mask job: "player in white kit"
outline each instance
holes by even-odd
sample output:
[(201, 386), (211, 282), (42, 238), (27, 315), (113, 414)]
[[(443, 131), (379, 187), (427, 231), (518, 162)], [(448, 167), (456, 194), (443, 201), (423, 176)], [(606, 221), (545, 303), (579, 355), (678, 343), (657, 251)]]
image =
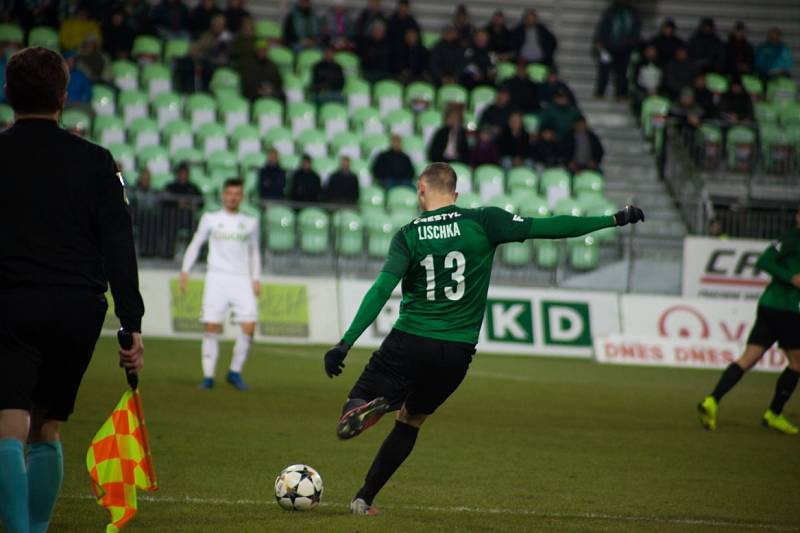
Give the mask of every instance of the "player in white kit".
[(257, 219), (239, 212), (239, 207), (243, 199), (243, 182), (238, 179), (227, 179), (223, 185), (222, 196), (223, 209), (205, 214), (201, 217), (198, 228), (185, 253), (180, 276), (180, 286), (182, 293), (186, 290), (190, 270), (198, 258), (203, 243), (208, 239), (207, 271), (203, 299), (201, 320), (206, 326), (201, 348), (204, 379), (200, 386), (204, 389), (213, 389), (215, 370), (219, 352), (219, 335), (228, 310), (232, 310), (235, 321), (239, 323), (241, 330), (235, 342), (227, 381), (239, 390), (248, 390), (242, 378), (241, 372), (249, 351), (255, 329), (257, 314), (256, 298), (260, 291), (260, 281), (261, 263), (259, 245), (259, 228)]

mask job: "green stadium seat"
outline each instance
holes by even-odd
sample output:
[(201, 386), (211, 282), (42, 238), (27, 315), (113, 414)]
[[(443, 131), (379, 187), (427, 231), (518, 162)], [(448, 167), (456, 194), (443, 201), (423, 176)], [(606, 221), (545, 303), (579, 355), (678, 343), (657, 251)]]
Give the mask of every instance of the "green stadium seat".
[(523, 124), (525, 129), (527, 133), (531, 134), (535, 134), (539, 132), (540, 123), (540, 119), (539, 115), (535, 114), (525, 114), (523, 117)]
[(584, 170), (573, 177), (573, 191), (575, 195), (585, 192), (603, 193), (604, 188), (604, 180), (602, 175), (597, 172), (589, 170)]
[(164, 145), (170, 153), (174, 155), (178, 150), (194, 147), (194, 134), (190, 124), (182, 120), (175, 120), (163, 126), (164, 138)]
[(123, 143), (116, 143), (108, 146), (108, 148), (117, 164), (123, 173), (131, 177), (135, 174), (136, 168), (136, 161), (134, 149), (130, 145)]
[(296, 154), (290, 153), (281, 153), (279, 156), (279, 163), (281, 167), (287, 171), (288, 174), (299, 168), (300, 164), (300, 156)]
[(367, 251), (369, 256), (375, 258), (385, 258), (388, 254), (391, 241), (397, 228), (395, 222), (381, 210), (368, 210), (363, 213), (365, 224), (367, 228)]
[(646, 139), (653, 139), (656, 128), (662, 128), (670, 107), (670, 103), (668, 99), (658, 96), (649, 96), (642, 104), (640, 119), (644, 135)]
[(792, 79), (783, 77), (779, 77), (770, 81), (767, 86), (767, 100), (774, 103), (779, 103), (788, 101), (792, 101), (796, 98), (797, 90), (797, 83)]
[(424, 47), (429, 50), (440, 40), (440, 34), (436, 32), (427, 31), (423, 31), (421, 36), (421, 40)]
[(557, 201), (554, 210), (554, 215), (580, 216), (583, 216), (583, 212), (581, 207), (577, 200), (569, 197), (565, 198), (562, 198)]
[[(194, 167), (205, 163), (205, 159), (200, 151), (193, 147), (186, 147), (175, 150), (170, 157), (174, 167), (178, 164), (185, 162), (188, 163)], [(198, 174), (197, 169), (193, 169), (193, 174), (192, 179), (195, 180), (195, 174)]]
[(329, 177), (339, 168), (339, 160), (325, 156), (323, 157), (315, 157), (312, 161), (312, 169), (319, 174), (323, 184), (327, 184)]
[(267, 244), (267, 249), (271, 252), (280, 253), (284, 253), (294, 250), (296, 241), (295, 224), (296, 218), (294, 213), (290, 208), (279, 205), (268, 205), (265, 210), (265, 229)]
[(728, 158), (728, 166), (730, 170), (741, 171), (751, 171), (755, 154), (755, 142), (756, 138), (755, 133), (752, 129), (742, 126), (734, 126), (729, 129), (726, 144), (726, 150)]
[(521, 191), (530, 191), (535, 193), (538, 189), (538, 179), (536, 173), (532, 170), (526, 167), (520, 166), (511, 169), (507, 174), (508, 188), (510, 194), (514, 195)]
[(87, 136), (91, 131), (91, 118), (88, 113), (80, 109), (72, 108), (64, 110), (61, 116), (61, 122), (64, 128), (81, 136)]
[(427, 161), (426, 148), (424, 140), (421, 136), (412, 135), (402, 137), (401, 143), (403, 151), (408, 155), (417, 170), (417, 174), (420, 174), (422, 169), (427, 165)]
[(400, 228), (408, 224), (414, 220), (418, 215), (418, 210), (401, 209), (389, 211), (389, 218), (390, 220), (396, 228)]
[(159, 127), (163, 127), (172, 122), (178, 120), (183, 116), (182, 101), (181, 97), (177, 94), (172, 92), (162, 92), (152, 99), (152, 110)]
[(435, 100), (435, 89), (433, 85), (427, 82), (419, 81), (415, 81), (406, 86), (404, 98), (406, 107), (410, 109), (414, 109), (416, 105), (423, 109), (432, 106)]
[(516, 71), (516, 67), (513, 62), (506, 61), (502, 61), (497, 63), (497, 67), (496, 80), (498, 84), (514, 76)]
[(24, 44), (24, 33), (22, 28), (16, 24), (8, 23), (2, 23), (0, 26), (0, 43), (16, 44), (20, 45)]
[(53, 29), (47, 26), (38, 26), (33, 28), (32, 28), (28, 36), (28, 46), (31, 47), (38, 46), (50, 49), (50, 50), (59, 51), (59, 40), (58, 33)]
[(215, 122), (210, 122), (202, 125), (196, 131), (197, 146), (203, 153), (207, 157), (219, 150), (226, 150), (228, 147), (228, 142), (225, 130), (221, 125)]
[(389, 189), (386, 200), (387, 202), (387, 208), (391, 211), (395, 211), (400, 210), (408, 212), (409, 211), (414, 212), (418, 211), (418, 202), (417, 195), (414, 190), (408, 187), (400, 186)]
[(373, 86), (373, 98), (382, 117), (386, 117), (391, 111), (402, 107), (403, 88), (401, 84), (393, 80), (384, 79), (378, 82)]
[(112, 76), (115, 84), (121, 91), (133, 91), (139, 89), (138, 80), (138, 69), (135, 63), (125, 60), (117, 60), (112, 63), (111, 68)]
[(362, 150), (362, 156), (369, 160), (376, 156), (380, 152), (388, 149), (390, 145), (390, 141), (388, 136), (380, 134), (374, 134), (372, 135), (364, 136), (361, 144)]
[(170, 171), (162, 172), (155, 172), (151, 171), (151, 187), (157, 190), (161, 190), (174, 181), (174, 176)]
[(549, 168), (542, 172), (540, 184), (540, 192), (548, 200), (548, 204), (552, 209), (559, 199), (570, 196), (570, 176), (568, 172), (562, 168)]
[(290, 49), (280, 45), (271, 45), (268, 50), (267, 55), (279, 68), (283, 73), (294, 70), (294, 55)]
[(516, 206), (514, 198), (508, 195), (502, 193), (496, 195), (489, 199), (487, 205), (500, 208), (511, 213), (516, 213)]
[(352, 160), (361, 158), (361, 136), (350, 132), (345, 131), (340, 133), (335, 137), (332, 140), (329, 145), (332, 155), (339, 156), (346, 155)]
[(306, 102), (293, 102), (287, 105), (287, 123), (295, 136), (300, 135), (303, 131), (314, 128), (316, 124), (316, 112), (314, 106)]
[(761, 100), (764, 96), (764, 85), (761, 79), (756, 76), (750, 75), (743, 75), (741, 79), (744, 88), (754, 100)]
[[(604, 202), (593, 202), (592, 206), (587, 206), (586, 213), (589, 216), (612, 216), (616, 213), (617, 209), (616, 205), (607, 200)], [(615, 242), (617, 238), (617, 227), (607, 227), (592, 233), (600, 243), (607, 242)]]
[(93, 137), (101, 146), (108, 146), (112, 144), (121, 143), (125, 143), (125, 132), (123, 120), (117, 116), (107, 115), (96, 115), (93, 126)]
[(342, 67), (346, 78), (359, 76), (360, 72), (360, 59), (356, 54), (346, 51), (339, 51), (334, 54), (334, 61)]
[(571, 267), (576, 270), (585, 271), (596, 269), (599, 263), (599, 248), (598, 243), (594, 236), (590, 235), (586, 235), (567, 240)]
[(131, 52), (132, 57), (137, 58), (141, 56), (154, 56), (158, 59), (161, 59), (162, 49), (162, 41), (156, 37), (148, 35), (139, 35), (134, 40)]
[(114, 115), (116, 111), (116, 99), (114, 91), (108, 86), (101, 84), (95, 84), (92, 88), (91, 106), (95, 114), (100, 115)]
[(404, 109), (394, 109), (387, 114), (384, 119), (384, 122), (389, 125), (389, 129), (392, 134), (403, 136), (411, 136), (414, 132), (414, 117), (411, 112)]
[(242, 124), (233, 131), (231, 138), (234, 150), (240, 160), (247, 154), (262, 153), (261, 139), (257, 128), (248, 124)]
[(500, 245), (500, 253), (501, 261), (506, 265), (513, 267), (525, 267), (530, 265), (532, 257), (532, 246), (530, 242), (526, 241), (522, 242), (510, 242)]
[(228, 150), (217, 150), (208, 157), (207, 162), (207, 166), (210, 177), (215, 187), (219, 188), (225, 180), (230, 178), (239, 177), (238, 159), (235, 154)]
[(452, 162), (450, 164), (457, 176), (457, 185), (456, 190), (461, 194), (473, 191), (473, 176), (472, 169), (468, 166), (459, 162)]
[(321, 254), (327, 251), (329, 247), (329, 221), (327, 213), (321, 209), (313, 207), (303, 208), (299, 213), (298, 222), (300, 233), (300, 248), (304, 253), (315, 254)]
[(160, 145), (160, 131), (157, 123), (148, 117), (140, 117), (132, 122), (128, 129), (128, 136), (135, 149), (139, 151), (148, 146), (156, 145)]
[(308, 80), (307, 78), (302, 78), (290, 72), (288, 72), (283, 74), (283, 87), (286, 98), (288, 104), (301, 103), (306, 101), (305, 93)]
[(323, 59), (323, 54), (321, 50), (314, 48), (309, 48), (299, 52), (296, 59), (296, 72), (299, 74), (310, 71), (314, 65)]
[(268, 148), (274, 148), (282, 155), (289, 155), (294, 154), (295, 150), (294, 145), (294, 138), (291, 131), (283, 127), (276, 127), (269, 130), (264, 137), (266, 143)]
[(282, 31), (280, 24), (276, 21), (269, 19), (262, 19), (255, 22), (255, 34), (260, 39), (265, 39), (276, 40), (281, 38)]
[(193, 129), (196, 130), (206, 123), (211, 123), (216, 121), (217, 102), (211, 96), (206, 93), (194, 93), (186, 98), (185, 107), (187, 118)]
[(319, 127), (325, 132), (326, 138), (330, 143), (336, 136), (348, 130), (348, 110), (344, 105), (333, 102), (322, 104), (319, 111)]
[(372, 107), (367, 106), (359, 108), (354, 111), (351, 110), (351, 122), (354, 130), (364, 136), (373, 135), (383, 135), (385, 131), (384, 123), (381, 119), (379, 111)]
[(297, 141), (298, 152), (301, 154), (306, 154), (314, 158), (318, 158), (327, 157), (327, 144), (324, 132), (314, 129), (306, 129), (298, 136)]
[(560, 261), (560, 245), (559, 241), (544, 239), (536, 239), (533, 244), (534, 252), (536, 263), (540, 268), (550, 270), (555, 269)]
[(520, 215), (526, 217), (545, 217), (550, 216), (550, 212), (547, 201), (546, 199), (534, 194), (532, 195), (526, 195), (519, 203), (518, 210)]
[(160, 63), (153, 63), (142, 66), (141, 75), (142, 87), (147, 93), (151, 99), (161, 93), (172, 91), (172, 82), (170, 69)]
[(213, 94), (216, 94), (220, 91), (232, 91), (239, 95), (241, 88), (241, 78), (238, 72), (237, 72), (231, 68), (223, 67), (218, 67), (213, 74), (209, 86)]
[(351, 170), (358, 178), (360, 187), (370, 186), (372, 183), (372, 177), (369, 165), (363, 158), (352, 158), (350, 162)]
[(482, 206), (479, 196), (477, 194), (470, 192), (463, 192), (459, 194), (456, 203), (457, 205), (464, 208), (474, 209)]
[(528, 65), (527, 70), (528, 78), (535, 83), (540, 84), (544, 83), (549, 73), (549, 69), (546, 65), (538, 63), (535, 63)]
[(363, 107), (367, 107), (371, 105), (370, 92), (370, 86), (364, 79), (351, 77), (345, 80), (344, 93), (347, 99), (348, 109), (352, 112)]
[(190, 52), (191, 44), (188, 39), (176, 38), (166, 40), (164, 51), (164, 60), (167, 64), (172, 63), (175, 59), (187, 56)]
[(243, 174), (254, 170), (257, 171), (266, 164), (267, 158), (263, 152), (250, 152), (240, 156), (239, 161)]
[(362, 187), (359, 196), (359, 205), (362, 210), (378, 209), (382, 210), (385, 203), (385, 192), (380, 186), (371, 185), (370, 186)]
[(422, 112), (417, 115), (417, 131), (422, 137), (427, 147), (433, 135), (438, 129), (442, 125), (443, 121), (441, 113), (433, 109), (429, 109)]
[(124, 123), (128, 126), (136, 119), (148, 116), (148, 98), (146, 94), (138, 90), (120, 91), (118, 102)]
[(470, 94), (470, 110), (476, 117), (480, 118), (484, 109), (488, 106), (493, 103), (496, 97), (496, 89), (490, 86), (482, 85), (473, 89)]
[(250, 102), (240, 96), (232, 95), (225, 95), (218, 98), (219, 111), (220, 117), (228, 134), (233, 133), (238, 127), (249, 123), (250, 111)]
[(358, 213), (350, 209), (340, 209), (335, 212), (332, 218), (332, 221), (335, 234), (335, 247), (338, 254), (349, 256), (355, 256), (362, 255), (364, 251), (364, 230), (362, 218)]
[(791, 126), (800, 125), (800, 103), (793, 101), (785, 101), (780, 107), (780, 121), (783, 126)]
[(760, 123), (777, 123), (779, 118), (778, 107), (770, 102), (760, 101), (754, 103), (754, 109), (756, 120)]
[(763, 124), (760, 129), (760, 136), (762, 160), (767, 171), (777, 173), (785, 173), (789, 170), (793, 157), (793, 144), (786, 131), (782, 128), (774, 124)]
[(170, 160), (167, 152), (163, 147), (156, 145), (151, 145), (137, 151), (137, 158), (138, 162), (137, 169), (147, 168), (153, 175), (160, 174), (166, 174), (170, 172)]
[(439, 88), (437, 96), (437, 104), (438, 108), (443, 110), (449, 104), (461, 104), (466, 106), (468, 98), (468, 94), (465, 88), (459, 85), (451, 84), (453, 85), (444, 85)]
[(282, 126), (283, 122), (284, 108), (283, 103), (275, 98), (260, 98), (254, 102), (253, 109), (253, 119), (257, 126), (261, 135), (265, 135), (272, 128)]
[(720, 95), (728, 91), (729, 82), (727, 78), (719, 74), (712, 72), (710, 72), (705, 75), (705, 80), (706, 86), (708, 90), (715, 94)]
[(492, 198), (503, 193), (505, 189), (504, 178), (504, 171), (501, 166), (496, 165), (484, 164), (475, 168), (474, 173), (474, 178), (475, 186), (482, 201), (487, 203)]

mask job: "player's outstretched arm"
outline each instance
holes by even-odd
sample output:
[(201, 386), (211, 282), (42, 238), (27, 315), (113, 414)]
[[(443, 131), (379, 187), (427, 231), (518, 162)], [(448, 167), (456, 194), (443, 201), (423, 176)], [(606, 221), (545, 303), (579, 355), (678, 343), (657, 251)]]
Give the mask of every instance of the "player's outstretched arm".
[(330, 377), (337, 376), (342, 373), (343, 363), (349, 349), (366, 329), (377, 317), (390, 297), (401, 278), (395, 274), (384, 271), (380, 273), (376, 280), (365, 295), (357, 312), (351, 324), (340, 342), (328, 351), (324, 357), (325, 372)]
[(530, 228), (531, 233), (527, 238), (542, 238), (555, 239), (577, 237), (608, 227), (625, 225), (644, 221), (645, 217), (643, 212), (640, 208), (633, 206), (626, 206), (612, 216), (595, 216), (591, 217), (575, 216), (558, 216), (533, 219)]
[(759, 257), (756, 263), (757, 268), (769, 274), (774, 278), (789, 284), (793, 284), (793, 278), (796, 273), (792, 272), (779, 262), (780, 253), (778, 247), (780, 244), (776, 243), (770, 245)]

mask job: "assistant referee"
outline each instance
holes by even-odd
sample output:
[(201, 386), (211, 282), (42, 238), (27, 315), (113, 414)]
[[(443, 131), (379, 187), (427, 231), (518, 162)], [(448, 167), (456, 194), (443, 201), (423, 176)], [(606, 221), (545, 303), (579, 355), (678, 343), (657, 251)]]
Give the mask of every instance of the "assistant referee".
[(19, 51), (8, 60), (4, 93), (15, 113), (15, 124), (0, 133), (0, 514), (6, 533), (45, 532), (63, 478), (63, 458), (58, 427), (72, 413), (79, 385), (93, 353), (107, 309), (104, 293), (109, 282), (117, 313), (123, 327), (133, 333), (133, 348), (119, 352), (121, 365), (138, 372), (143, 365), (143, 345), (140, 332), (144, 308), (139, 289), (131, 221), (123, 182), (109, 151), (60, 129), (58, 121), (64, 105), (69, 74), (61, 55), (36, 46)]

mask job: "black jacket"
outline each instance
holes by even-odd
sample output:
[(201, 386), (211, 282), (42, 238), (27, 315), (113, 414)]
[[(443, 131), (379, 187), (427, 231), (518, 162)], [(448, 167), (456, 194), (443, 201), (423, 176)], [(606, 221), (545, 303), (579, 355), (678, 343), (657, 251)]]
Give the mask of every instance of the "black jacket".
[(456, 42), (448, 42), (441, 40), (435, 44), (430, 53), (429, 60), (429, 66), (434, 79), (438, 82), (445, 76), (453, 77), (457, 78), (461, 73), (465, 64), (464, 49)]
[(503, 130), (497, 141), (498, 148), (501, 156), (515, 158), (529, 158), (531, 154), (530, 143), (530, 136), (523, 128), (516, 136), (507, 125)]
[[(599, 165), (604, 157), (604, 150), (598, 136), (593, 131), (587, 130), (589, 140), (591, 155), (591, 160), (595, 162)], [(562, 153), (568, 162), (574, 160), (576, 144), (574, 134), (565, 137), (562, 148)]]
[(674, 59), (676, 50), (680, 47), (686, 45), (684, 40), (674, 35), (670, 36), (660, 34), (650, 40), (648, 44), (654, 46), (657, 51), (657, 56), (656, 63), (662, 68)]
[(510, 106), (501, 107), (494, 103), (488, 106), (483, 110), (479, 120), (479, 129), (489, 128), (493, 130), (493, 133), (499, 133), (502, 129), (506, 127), (511, 111)]
[(359, 195), (359, 186), (358, 177), (352, 172), (344, 172), (340, 170), (330, 175), (326, 188), (325, 198), (327, 202), (343, 204), (354, 204), (358, 201)]
[(469, 154), (469, 149), (466, 137), (466, 131), (462, 126), (458, 134), (456, 150), (457, 154), (455, 159), (445, 158), (444, 153), (447, 145), (450, 129), (446, 124), (437, 130), (430, 141), (428, 152), (428, 159), (432, 162), (440, 162), (457, 161), (467, 163)]
[(321, 184), (321, 180), (318, 174), (312, 170), (306, 171), (299, 169), (293, 173), (290, 194), (290, 200), (297, 202), (316, 202), (320, 200)]
[(725, 47), (726, 73), (734, 77), (753, 72), (755, 55), (753, 47), (746, 39), (738, 40), (732, 37), (727, 42)]
[(502, 86), (510, 92), (510, 106), (512, 110), (527, 113), (531, 113), (539, 110), (540, 104), (537, 93), (538, 93), (538, 86), (526, 76), (522, 78), (515, 76), (504, 81)]
[[(554, 56), (557, 46), (557, 40), (553, 33), (543, 24), (539, 23), (537, 26), (537, 35), (543, 58), (541, 62), (546, 65), (553, 66), (554, 62)], [(513, 30), (512, 37), (513, 49), (519, 54), (519, 53), (524, 44), (526, 32), (526, 28), (524, 24), (520, 24)]]
[(375, 179), (382, 183), (387, 179), (398, 180), (407, 180), (410, 184), (413, 179), (415, 171), (411, 159), (402, 151), (396, 152), (390, 149), (379, 154), (376, 158), (372, 166), (372, 172)]
[(506, 26), (502, 26), (499, 30), (495, 30), (491, 24), (484, 27), (489, 36), (489, 49), (499, 55), (508, 54), (513, 50), (513, 36), (511, 31)]
[(342, 90), (344, 86), (344, 73), (342, 67), (334, 61), (329, 61), (323, 60), (316, 63), (313, 68), (312, 79), (312, 89), (315, 93), (326, 92), (338, 92)]
[(127, 197), (114, 160), (109, 151), (61, 129), (55, 122), (47, 120), (21, 120), (0, 134), (0, 161), (4, 162), (0, 176), (0, 227), (4, 228), (0, 242), (0, 288), (23, 288), (27, 286), (84, 287), (103, 294), (110, 282), (116, 313), (123, 327), (131, 331), (140, 331), (144, 306), (140, 295), (131, 219), (127, 206)]
[(409, 79), (419, 79), (424, 75), (428, 68), (428, 61), (429, 57), (428, 50), (420, 44), (412, 48), (404, 43), (397, 47), (394, 53), (392, 64), (394, 74), (405, 74)]
[(286, 175), (286, 171), (279, 166), (266, 165), (259, 170), (259, 194), (262, 199), (281, 199), (285, 197)]
[(360, 49), (360, 54), (362, 70), (366, 73), (374, 75), (391, 72), (393, 68), (391, 62), (393, 51), (391, 42), (386, 37), (379, 41), (367, 35), (363, 40), (363, 44)]
[(550, 167), (559, 166), (565, 163), (566, 159), (563, 153), (563, 144), (556, 141), (548, 141), (540, 139), (531, 145), (531, 158), (540, 163), (546, 167)]

